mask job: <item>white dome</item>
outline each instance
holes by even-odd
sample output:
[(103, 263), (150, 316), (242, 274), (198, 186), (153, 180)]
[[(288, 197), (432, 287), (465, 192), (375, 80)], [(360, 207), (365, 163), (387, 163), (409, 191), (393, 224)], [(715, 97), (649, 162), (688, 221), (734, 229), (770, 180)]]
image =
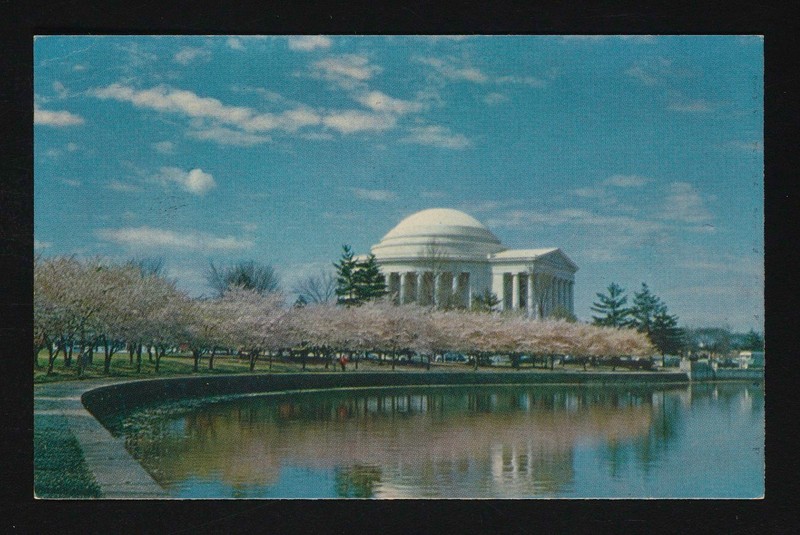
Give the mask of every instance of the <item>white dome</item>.
[(420, 257), (431, 254), (432, 251), (456, 259), (485, 259), (488, 254), (493, 254), (505, 249), (500, 243), (499, 239), (477, 220), (468, 214), (454, 209), (436, 208), (421, 211), (407, 217), (385, 235), (380, 242), (372, 247), (372, 251), (378, 260)]

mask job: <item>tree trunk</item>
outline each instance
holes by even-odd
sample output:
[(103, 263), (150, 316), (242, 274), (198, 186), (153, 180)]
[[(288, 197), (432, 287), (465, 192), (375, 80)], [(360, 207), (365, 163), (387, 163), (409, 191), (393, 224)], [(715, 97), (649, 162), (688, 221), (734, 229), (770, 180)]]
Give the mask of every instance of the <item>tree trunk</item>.
[(194, 361), (193, 369), (194, 373), (199, 371), (199, 363), (201, 352), (201, 350), (197, 349), (193, 349), (192, 352), (193, 357)]
[(46, 373), (48, 376), (52, 374), (54, 363), (58, 353), (58, 345), (54, 353), (51, 347), (48, 347), (48, 365)]
[(151, 345), (147, 345), (147, 348), (148, 360), (151, 364), (153, 362), (152, 347)]
[(250, 355), (250, 359), (249, 361), (250, 365), (249, 370), (250, 368), (250, 372), (253, 372), (255, 367), (256, 361), (258, 357), (258, 352), (256, 351), (251, 351)]
[(208, 369), (211, 370), (215, 369), (214, 368), (214, 359), (216, 351), (216, 347), (213, 347), (209, 357)]
[(142, 351), (142, 346), (141, 344), (137, 344), (137, 348), (136, 369), (137, 373), (140, 373), (141, 371), (142, 357), (141, 359)]
[(135, 352), (133, 344), (129, 343), (128, 345), (129, 359), (129, 363), (132, 367), (134, 363), (134, 354)]
[(272, 369), (273, 356), (273, 352), (271, 351), (269, 351), (268, 370), (271, 371)]
[(66, 368), (70, 368), (72, 363), (72, 359), (73, 345), (71, 341), (70, 341), (67, 348), (67, 342), (62, 346), (64, 355), (64, 365)]
[(155, 366), (155, 372), (158, 373), (160, 368), (160, 364), (161, 358), (163, 355), (166, 349), (162, 349), (160, 352), (158, 347), (156, 345)]
[(306, 350), (302, 350), (304, 351), (301, 351), (301, 356), (302, 370), (305, 371), (306, 369), (307, 360), (307, 356), (308, 352)]
[(396, 353), (392, 351), (391, 355), (392, 359), (391, 360), (391, 369), (394, 370), (395, 370)]

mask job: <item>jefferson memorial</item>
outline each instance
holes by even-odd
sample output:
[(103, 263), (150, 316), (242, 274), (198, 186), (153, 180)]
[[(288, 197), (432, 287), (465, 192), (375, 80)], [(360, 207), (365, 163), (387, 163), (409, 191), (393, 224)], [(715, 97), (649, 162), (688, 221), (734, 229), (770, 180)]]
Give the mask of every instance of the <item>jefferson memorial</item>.
[(489, 290), (498, 297), (501, 310), (521, 310), (529, 317), (537, 317), (540, 311), (546, 317), (559, 307), (574, 314), (574, 277), (577, 267), (559, 248), (519, 249), (506, 249), (494, 234), (472, 216), (454, 209), (436, 208), (421, 211), (406, 217), (371, 248), (386, 279), (389, 295), (398, 304), (414, 303), (438, 306), (471, 307), (474, 299)]

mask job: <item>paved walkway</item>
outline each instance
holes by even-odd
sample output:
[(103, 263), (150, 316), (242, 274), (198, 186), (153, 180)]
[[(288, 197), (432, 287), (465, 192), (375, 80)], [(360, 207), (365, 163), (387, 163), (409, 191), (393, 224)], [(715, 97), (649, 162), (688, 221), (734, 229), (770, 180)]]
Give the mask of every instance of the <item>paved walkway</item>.
[(43, 416), (50, 415), (62, 416), (66, 418), (68, 427), (77, 440), (83, 452), (87, 467), (94, 477), (100, 488), (103, 499), (143, 499), (166, 498), (167, 494), (128, 452), (122, 438), (116, 438), (87, 411), (81, 402), (81, 395), (88, 390), (98, 387), (123, 382), (119, 380), (94, 381), (73, 381), (38, 385), (34, 385), (34, 414)]

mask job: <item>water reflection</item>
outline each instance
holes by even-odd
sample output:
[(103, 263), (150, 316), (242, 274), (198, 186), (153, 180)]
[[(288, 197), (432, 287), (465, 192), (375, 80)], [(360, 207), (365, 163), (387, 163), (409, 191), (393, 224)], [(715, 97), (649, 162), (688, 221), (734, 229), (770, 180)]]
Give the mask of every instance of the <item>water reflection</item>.
[(213, 483), (205, 492), (221, 497), (295, 496), (368, 497), (525, 497), (581, 495), (581, 475), (576, 473), (576, 452), (593, 452), (605, 469), (604, 478), (623, 480), (631, 469), (640, 474), (658, 468), (680, 436), (687, 416), (697, 406), (712, 404), (718, 409), (763, 415), (763, 391), (738, 384), (666, 389), (587, 387), (487, 387), (357, 391), (242, 398), (214, 404), (177, 417), (134, 415), (126, 435), (126, 445), (163, 487), (181, 496), (193, 496), (193, 488)]

